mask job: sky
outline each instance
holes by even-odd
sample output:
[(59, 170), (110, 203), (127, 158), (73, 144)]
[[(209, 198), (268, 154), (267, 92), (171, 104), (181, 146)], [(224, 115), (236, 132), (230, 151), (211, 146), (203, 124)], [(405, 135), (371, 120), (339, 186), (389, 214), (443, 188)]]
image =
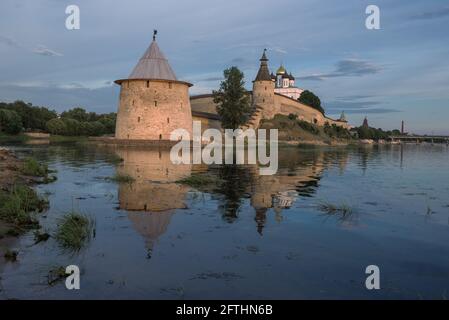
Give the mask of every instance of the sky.
[[(435, 0), (345, 0), (279, 0), (275, 1), (257, 0), (166, 0), (162, 1), (144, 0), (115, 1), (111, 0), (0, 0), (0, 101), (21, 100), (60, 111), (78, 106), (97, 112), (116, 112), (118, 104), (119, 86), (112, 82), (117, 79), (126, 78), (151, 42), (153, 29), (158, 29), (158, 44), (167, 57), (178, 78), (193, 83), (190, 94), (208, 93), (219, 86), (224, 68), (236, 65), (244, 72), (247, 90), (251, 88), (263, 49), (267, 48), (270, 70), (275, 72), (281, 63), (296, 77), (296, 85), (313, 92), (320, 97), (327, 115), (337, 118), (343, 110), (352, 125), (360, 125), (366, 115), (371, 126), (387, 129), (400, 128), (401, 120), (405, 121), (406, 132), (449, 135), (449, 1)], [(369, 4), (380, 7), (380, 30), (368, 30), (364, 24), (368, 15), (364, 12)], [(80, 30), (68, 30), (65, 25), (67, 5), (77, 5), (80, 10)]]

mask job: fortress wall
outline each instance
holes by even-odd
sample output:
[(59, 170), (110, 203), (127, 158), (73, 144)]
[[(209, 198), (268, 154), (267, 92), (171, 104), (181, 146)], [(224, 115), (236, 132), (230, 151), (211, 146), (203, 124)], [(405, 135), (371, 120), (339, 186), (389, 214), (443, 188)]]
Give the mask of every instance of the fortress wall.
[[(338, 121), (328, 118), (315, 109), (301, 103), (285, 96), (275, 93), (273, 106), (269, 106), (267, 102), (263, 104), (264, 109), (269, 109), (269, 111), (264, 110), (263, 116), (266, 118), (272, 118), (277, 113), (285, 115), (293, 114), (297, 114), (299, 119), (313, 123), (315, 118), (318, 125), (323, 126), (327, 121), (330, 125), (334, 124), (346, 128), (350, 128), (348, 123)], [(216, 106), (211, 95), (204, 95), (197, 98), (195, 96), (191, 101), (191, 105), (192, 111), (198, 111), (216, 114)], [(254, 102), (258, 101), (265, 98), (262, 95), (254, 97)], [(206, 118), (203, 126), (207, 124)], [(199, 120), (204, 121), (201, 116)], [(257, 93), (256, 88), (255, 92)]]
[(199, 116), (192, 116), (193, 121), (200, 121), (201, 123), (201, 133), (204, 133), (204, 131), (210, 128), (221, 130), (221, 124), (220, 120), (210, 119), (205, 117)]
[(180, 128), (185, 128), (191, 135), (192, 131), (192, 121), (190, 101), (188, 91), (188, 85), (184, 82), (153, 80), (126, 80), (121, 83), (120, 98), (116, 128), (116, 139), (123, 139), (148, 140), (169, 140), (171, 131)]
[(213, 101), (213, 99), (212, 95), (202, 95), (200, 96), (191, 98), (190, 103), (191, 101), (191, 105), (192, 111), (204, 112), (209, 113), (216, 114), (216, 105)]
[(280, 95), (275, 95), (275, 101), (278, 106), (279, 104), (280, 113), (284, 115), (294, 114), (298, 115), (298, 119), (317, 124), (321, 126), (325, 124), (325, 118), (320, 112), (315, 109), (284, 96)]

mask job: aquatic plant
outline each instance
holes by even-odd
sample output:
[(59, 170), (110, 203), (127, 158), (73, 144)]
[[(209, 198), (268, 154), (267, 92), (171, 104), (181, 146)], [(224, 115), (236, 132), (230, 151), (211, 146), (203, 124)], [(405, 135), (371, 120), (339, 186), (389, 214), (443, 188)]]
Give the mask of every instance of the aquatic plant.
[(329, 215), (339, 215), (339, 218), (343, 220), (347, 219), (349, 217), (353, 214), (353, 210), (348, 204), (344, 203), (337, 205), (338, 204), (333, 204), (329, 202), (322, 202), (318, 205), (318, 209), (323, 212)]
[(57, 223), (57, 230), (54, 236), (60, 246), (66, 249), (73, 251), (78, 251), (82, 249), (90, 240), (93, 233), (94, 227), (94, 222), (92, 218), (84, 214), (82, 214), (72, 210), (59, 219)]
[(12, 262), (17, 261), (18, 252), (14, 250), (7, 250), (4, 255), (5, 260), (10, 261)]
[(6, 191), (0, 192), (0, 219), (13, 224), (18, 227), (34, 227), (39, 224), (32, 214), (35, 212), (41, 212), (48, 207), (48, 201), (41, 199), (33, 189), (24, 185), (16, 185), (8, 192)]
[(108, 178), (112, 181), (119, 183), (131, 183), (135, 181), (135, 180), (132, 176), (125, 174), (118, 174), (117, 172), (117, 174), (110, 178)]
[(124, 162), (124, 159), (118, 155), (116, 154), (112, 154), (108, 160), (112, 163), (114, 164), (118, 164)]
[(188, 177), (186, 177), (177, 181), (176, 182), (180, 184), (184, 184), (195, 188), (198, 188), (202, 186), (211, 184), (215, 183), (217, 179), (211, 176), (205, 175), (200, 175), (196, 174), (198, 175), (192, 175)]
[(68, 276), (65, 271), (66, 271), (64, 267), (62, 266), (57, 266), (50, 269), (47, 276), (47, 283), (50, 285), (52, 285), (61, 280), (62, 280)]
[(39, 164), (39, 163), (36, 159), (32, 157), (29, 157), (24, 160), (21, 172), (25, 175), (30, 176), (45, 177), (47, 176), (49, 172), (48, 167), (46, 164)]
[(46, 232), (40, 232), (39, 230), (34, 232), (35, 244), (39, 244), (38, 243), (47, 241), (50, 237), (50, 236), (51, 235)]

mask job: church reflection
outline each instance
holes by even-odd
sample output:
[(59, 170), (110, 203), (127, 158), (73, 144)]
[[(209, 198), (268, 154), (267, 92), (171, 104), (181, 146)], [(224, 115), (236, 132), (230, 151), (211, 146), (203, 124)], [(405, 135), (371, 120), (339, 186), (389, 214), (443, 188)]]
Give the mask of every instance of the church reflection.
[(256, 231), (262, 235), (269, 215), (274, 214), (275, 221), (282, 222), (284, 211), (295, 205), (302, 197), (312, 197), (318, 188), (324, 171), (330, 166), (344, 170), (348, 156), (347, 151), (337, 152), (330, 152), (322, 151), (279, 150), (279, 169), (277, 174), (272, 176), (259, 176), (259, 168), (254, 165), (174, 165), (170, 160), (169, 150), (133, 148), (122, 148), (115, 151), (124, 160), (117, 168), (117, 174), (130, 176), (136, 180), (132, 183), (120, 183), (119, 188), (120, 208), (126, 210), (134, 227), (146, 240), (150, 252), (158, 238), (165, 233), (176, 209), (186, 208), (187, 194), (191, 188), (176, 182), (193, 174), (206, 174), (213, 177), (216, 182), (213, 186), (198, 187), (199, 191), (213, 193), (220, 200), (217, 210), (224, 220), (229, 223), (236, 222), (241, 214), (248, 214), (241, 209), (245, 203), (249, 203), (253, 210), (255, 227)]

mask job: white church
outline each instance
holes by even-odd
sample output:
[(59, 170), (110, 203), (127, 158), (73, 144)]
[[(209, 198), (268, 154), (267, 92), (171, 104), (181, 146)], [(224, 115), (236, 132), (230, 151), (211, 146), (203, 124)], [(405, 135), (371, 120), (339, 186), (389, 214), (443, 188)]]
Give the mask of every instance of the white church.
[(295, 86), (295, 80), (294, 76), (290, 73), (289, 74), (282, 64), (281, 65), (276, 72), (276, 75), (272, 74), (271, 75), (272, 80), (275, 82), (275, 92), (296, 100), (299, 98), (301, 94), (304, 90)]

